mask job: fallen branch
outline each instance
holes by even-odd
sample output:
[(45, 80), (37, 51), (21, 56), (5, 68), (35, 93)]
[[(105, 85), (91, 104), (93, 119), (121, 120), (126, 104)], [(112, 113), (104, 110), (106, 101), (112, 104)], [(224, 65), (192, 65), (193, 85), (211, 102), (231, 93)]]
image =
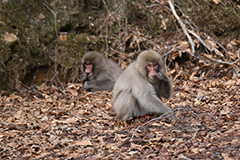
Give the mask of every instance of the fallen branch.
[[(215, 45), (210, 43), (212, 42), (206, 41), (206, 42), (194, 31), (194, 27), (189, 23), (191, 22), (186, 21), (186, 22), (191, 28), (192, 29), (188, 29), (185, 24), (177, 14), (173, 4), (172, 0), (168, 0), (168, 3), (172, 12), (172, 13), (177, 20), (180, 25), (182, 29), (184, 34), (185, 34), (188, 39), (189, 42), (191, 46), (191, 52), (190, 52), (186, 50), (186, 52), (193, 56), (194, 57), (198, 57), (196, 56), (195, 55), (195, 45), (191, 36), (190, 35), (190, 34), (195, 37), (195, 38), (199, 40), (199, 41), (205, 48), (211, 52), (213, 52), (217, 55), (223, 58), (224, 58), (224, 55), (214, 46)], [(223, 60), (219, 60), (211, 57), (207, 57), (209, 60), (214, 62), (223, 64), (232, 65), (236, 68), (236, 72), (239, 72), (239, 67), (235, 64), (240, 61), (240, 58), (233, 62), (228, 62)], [(227, 50), (217, 42), (216, 43), (217, 45), (221, 47), (224, 51), (226, 54), (227, 52)], [(182, 13), (183, 15), (185, 14), (183, 13)]]
[(187, 31), (190, 33), (201, 42), (201, 44), (205, 47), (210, 51), (212, 52), (213, 51), (218, 55), (222, 57), (224, 57), (222, 53), (213, 46), (210, 46), (203, 41), (200, 36), (197, 35), (194, 31), (190, 30)]
[(191, 36), (189, 35), (188, 30), (186, 26), (181, 19), (177, 14), (173, 4), (172, 0), (168, 0), (168, 3), (174, 16), (177, 20), (181, 27), (184, 33), (187, 37), (191, 46), (191, 52), (189, 52), (193, 57), (195, 53), (195, 45), (193, 41)]

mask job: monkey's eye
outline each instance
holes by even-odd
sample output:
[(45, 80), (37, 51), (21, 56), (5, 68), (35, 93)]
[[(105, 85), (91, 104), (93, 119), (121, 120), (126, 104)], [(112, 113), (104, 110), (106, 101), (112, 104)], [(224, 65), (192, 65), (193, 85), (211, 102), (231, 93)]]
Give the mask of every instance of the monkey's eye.
[(152, 64), (147, 64), (147, 67), (152, 67)]
[(158, 66), (158, 63), (148, 63), (147, 66), (149, 68), (156, 68), (154, 69), (158, 68), (159, 64)]
[(159, 64), (155, 63), (153, 65), (154, 68), (158, 67), (158, 65)]
[(93, 64), (89, 62), (85, 62), (85, 65), (91, 65)]

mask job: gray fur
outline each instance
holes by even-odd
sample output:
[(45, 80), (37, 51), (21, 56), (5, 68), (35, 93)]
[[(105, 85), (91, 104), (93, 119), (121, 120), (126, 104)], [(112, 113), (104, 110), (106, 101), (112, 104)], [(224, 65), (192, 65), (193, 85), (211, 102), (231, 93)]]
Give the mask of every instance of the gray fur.
[[(138, 57), (137, 60), (128, 66), (123, 72), (116, 82), (114, 86), (113, 93), (113, 107), (115, 111), (117, 118), (122, 120), (126, 120), (143, 115), (149, 113), (155, 113), (159, 114), (165, 113), (169, 111), (171, 115), (172, 114), (169, 108), (161, 101), (161, 97), (168, 98), (171, 96), (172, 90), (172, 84), (170, 80), (166, 75), (165, 67), (163, 61), (161, 57), (157, 52), (150, 50), (142, 52)], [(148, 78), (147, 74), (146, 65), (150, 62), (158, 62), (160, 66), (160, 70), (158, 73), (160, 78), (151, 82)]]
[[(81, 74), (80, 78), (83, 84), (84, 89), (88, 91), (99, 91), (106, 90), (111, 91), (113, 88), (115, 82), (122, 72), (121, 68), (113, 61), (104, 57), (103, 55), (95, 51), (86, 52), (82, 59), (82, 63), (81, 68), (82, 76)], [(84, 71), (84, 66), (83, 66), (85, 62), (89, 62), (94, 64), (93, 72), (93, 76), (88, 76)]]

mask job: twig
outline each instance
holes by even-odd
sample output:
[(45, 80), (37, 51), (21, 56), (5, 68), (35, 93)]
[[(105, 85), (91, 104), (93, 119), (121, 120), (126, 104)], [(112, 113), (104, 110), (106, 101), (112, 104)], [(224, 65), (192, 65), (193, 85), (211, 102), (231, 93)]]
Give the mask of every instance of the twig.
[(199, 129), (197, 128), (196, 127), (195, 132), (192, 138), (189, 140), (187, 141), (191, 141), (194, 140), (196, 136)]
[(109, 13), (105, 19), (103, 23), (98, 29), (96, 32), (97, 33), (102, 30), (103, 26), (104, 27), (107, 20), (108, 18), (109, 20), (109, 16), (110, 17), (115, 20), (114, 16), (112, 15), (115, 15), (118, 11), (120, 7), (121, 9), (122, 3), (121, 1), (120, 3), (119, 3), (116, 5), (117, 7), (115, 11), (111, 13), (110, 11)]
[(53, 80), (58, 74), (58, 72), (56, 72), (52, 78), (51, 77), (50, 81), (54, 81)]
[[(202, 35), (202, 33), (199, 37), (201, 40), (201, 44), (202, 42), (205, 43), (202, 39), (202, 38), (207, 39), (208, 39), (215, 42), (217, 45), (223, 49), (226, 54), (227, 52), (227, 50), (219, 43), (211, 37), (210, 36)], [(194, 23), (189, 21), (189, 20), (186, 19), (182, 20), (190, 26), (191, 30), (189, 30), (187, 30), (191, 32), (192, 29), (192, 33), (193, 31), (198, 32), (200, 32), (198, 28)], [(221, 55), (219, 56), (223, 57), (222, 53), (220, 53)], [(196, 33), (194, 34), (198, 36)], [(210, 47), (206, 47), (207, 49)], [(197, 36), (196, 38), (198, 39)], [(209, 49), (210, 52), (211, 50)], [(208, 53), (208, 50), (206, 50), (207, 51)], [(180, 8), (179, 9), (180, 11)]]
[(1, 55), (0, 58), (1, 59), (0, 62), (5, 70), (6, 67), (4, 63), (4, 61)]
[[(193, 30), (188, 29), (187, 30), (187, 31), (198, 39), (208, 50), (212, 52), (213, 51), (218, 55), (222, 57), (224, 57), (222, 53), (217, 49), (213, 46), (211, 46), (207, 44), (202, 40), (200, 36), (199, 36), (194, 32), (192, 31), (195, 30), (197, 30), (199, 33), (199, 29), (196, 26), (197, 25), (193, 24), (194, 26), (192, 26), (192, 22), (189, 22), (189, 21), (185, 19), (186, 20), (181, 20), (188, 24), (191, 28)], [(222, 45), (215, 41), (211, 38), (212, 42), (213, 41), (224, 50), (225, 53), (227, 53), (227, 51)], [(176, 5), (175, 5), (182, 14), (183, 15), (186, 17), (183, 11)]]
[[(186, 50), (186, 51), (194, 57), (198, 59), (200, 58), (196, 56), (195, 55), (195, 45), (189, 33), (199, 40), (202, 45), (208, 50), (205, 51), (208, 51), (213, 52), (221, 57), (225, 57), (224, 56), (217, 48), (210, 44), (207, 44), (201, 37), (197, 35), (197, 33), (193, 31), (194, 29), (190, 22), (185, 20), (186, 24), (187, 22), (189, 26), (190, 26), (192, 30), (188, 29), (186, 26), (177, 14), (173, 4), (172, 0), (168, 0), (169, 5), (171, 9), (172, 13), (177, 20), (183, 30), (184, 33), (187, 37), (191, 46), (192, 53)], [(218, 63), (232, 65), (239, 70), (239, 67), (235, 64), (240, 61), (240, 59), (237, 59), (237, 60), (233, 62), (229, 62), (212, 58), (206, 57), (209, 59), (214, 62), (216, 62)], [(217, 42), (216, 43), (217, 45), (221, 47), (224, 51), (226, 54), (227, 52), (227, 51), (222, 45)], [(183, 15), (185, 14), (183, 13), (182, 13)], [(196, 29), (196, 26), (195, 27)]]
[(58, 42), (60, 42), (58, 34), (57, 23), (57, 16), (55, 12), (48, 6), (46, 0), (45, 1), (45, 3), (43, 3), (50, 12), (51, 10), (51, 12), (53, 15), (54, 16), (55, 28), (56, 35)]
[(198, 11), (200, 11), (200, 7), (198, 3), (194, 0), (192, 1), (197, 5), (198, 9)]
[(236, 60), (233, 62), (229, 62), (221, 60), (220, 60), (213, 58), (208, 58), (211, 60), (218, 63), (232, 65), (236, 67), (236, 68), (240, 68), (236, 65), (234, 64), (240, 61), (240, 58)]
[(191, 29), (197, 31), (195, 32), (200, 32), (200, 31), (196, 25), (195, 23), (188, 21), (190, 20), (184, 19), (183, 21), (188, 24), (191, 28)]
[[(127, 29), (128, 20), (126, 16), (126, 1), (124, 0), (122, 0), (122, 4), (121, 8), (122, 7), (119, 12), (122, 12), (118, 14), (120, 15), (118, 19), (119, 29), (118, 37), (119, 41), (118, 40), (119, 44), (119, 48), (121, 52), (119, 62), (122, 62), (122, 58), (124, 53), (125, 53), (126, 47), (126, 43), (128, 28)], [(120, 31), (123, 30), (123, 32)]]
[[(147, 41), (150, 45), (151, 44), (157, 48), (157, 49), (161, 50), (162, 48), (157, 44), (151, 40), (146, 39), (148, 38), (137, 36), (140, 37), (143, 41)], [(133, 31), (133, 30), (129, 28), (129, 30), (133, 33), (135, 34), (133, 35), (140, 35), (135, 31)]]
[(149, 8), (161, 5), (163, 4), (154, 4), (146, 6), (146, 8)]
[(106, 21), (106, 31), (105, 38), (106, 48), (106, 52), (105, 50), (106, 54), (105, 52), (105, 57), (108, 57), (108, 18)]
[(182, 48), (180, 47), (174, 47), (168, 46), (170, 47), (162, 47), (165, 48), (172, 48), (170, 50), (165, 53), (164, 52), (163, 59), (165, 57), (166, 58), (168, 54), (175, 50), (176, 49), (180, 50)]
[(124, 43), (122, 53), (124, 53), (126, 49), (126, 42), (128, 30), (127, 23), (128, 25), (128, 20), (126, 14), (126, 1), (125, 0), (121, 0), (123, 1), (123, 8), (122, 12), (123, 10), (122, 15), (124, 18), (123, 17), (124, 23), (124, 25), (123, 23), (124, 27), (124, 34), (123, 39), (124, 37)]
[(65, 87), (64, 86), (58, 77), (57, 75), (56, 78), (58, 82), (59, 82), (63, 90), (65, 90)]
[(66, 89), (65, 88), (59, 79), (57, 75), (58, 75), (58, 72), (57, 71), (51, 79), (50, 78), (51, 83), (55, 78), (58, 82), (59, 84), (60, 82), (60, 84), (62, 88), (62, 89)]
[(106, 21), (106, 26), (105, 24), (106, 28), (105, 38), (106, 48), (106, 52), (105, 50), (106, 54), (105, 52), (105, 57), (108, 57), (108, 19), (109, 19), (108, 15), (112, 16), (112, 14), (111, 14), (105, 1), (106, 0), (103, 0), (103, 2), (105, 6), (108, 13), (107, 17), (105, 23)]
[(111, 47), (110, 48), (111, 50), (118, 53), (118, 54), (122, 54), (122, 52), (116, 50)]
[(221, 44), (215, 40), (211, 37), (207, 35), (206, 36), (204, 32), (201, 36), (205, 38), (205, 39), (209, 39), (215, 42), (219, 47), (223, 49), (226, 54), (228, 53), (228, 52), (225, 47), (221, 46), (223, 45)]
[(208, 50), (213, 51), (218, 55), (222, 57), (224, 57), (222, 53), (213, 46), (210, 46), (203, 41), (200, 36), (199, 36), (194, 32), (191, 30), (189, 30), (187, 29), (189, 33), (190, 33), (195, 37), (202, 43), (200, 44), (203, 44)]
[(154, 4), (146, 6), (146, 8), (151, 8), (157, 6), (163, 6), (167, 9), (170, 10), (170, 8), (169, 7), (165, 5), (161, 2), (159, 0), (155, 0), (155, 2), (159, 3), (158, 4)]
[[(141, 128), (141, 127), (146, 125), (152, 122), (153, 121), (157, 120), (161, 118), (171, 112), (173, 111), (171, 110), (169, 110), (169, 111), (163, 114), (158, 117), (154, 118), (149, 121), (148, 121), (141, 125), (136, 128), (131, 137), (129, 141), (131, 141), (133, 138), (138, 129)], [(174, 110), (176, 110), (175, 108)]]
[[(156, 1), (159, 5), (163, 5), (163, 3), (158, 0), (155, 0), (155, 3)], [(171, 9), (169, 7), (165, 5), (165, 7), (169, 10)]]

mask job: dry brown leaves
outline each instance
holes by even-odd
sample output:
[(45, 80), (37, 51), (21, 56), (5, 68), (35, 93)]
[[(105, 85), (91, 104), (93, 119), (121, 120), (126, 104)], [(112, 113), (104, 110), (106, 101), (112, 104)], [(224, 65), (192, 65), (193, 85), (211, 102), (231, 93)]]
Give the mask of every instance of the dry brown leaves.
[(240, 110), (240, 90), (240, 80), (229, 77), (215, 78), (204, 78), (195, 73), (188, 76), (180, 71), (173, 71), (170, 74), (175, 76), (174, 81), (174, 92), (172, 98), (165, 103), (172, 108), (176, 117), (170, 121), (163, 118), (154, 121), (138, 130), (131, 141), (129, 141), (131, 136), (138, 126), (157, 116), (146, 115), (127, 122), (116, 120), (113, 113), (111, 100), (112, 92), (102, 92), (88, 93), (83, 90), (81, 85), (77, 84), (69, 84), (65, 90), (61, 90), (55, 87), (43, 85), (37, 88), (20, 93), (13, 93), (9, 95), (3, 94), (0, 97), (0, 159), (112, 159), (188, 159), (223, 159), (227, 160), (236, 159), (240, 159)]

